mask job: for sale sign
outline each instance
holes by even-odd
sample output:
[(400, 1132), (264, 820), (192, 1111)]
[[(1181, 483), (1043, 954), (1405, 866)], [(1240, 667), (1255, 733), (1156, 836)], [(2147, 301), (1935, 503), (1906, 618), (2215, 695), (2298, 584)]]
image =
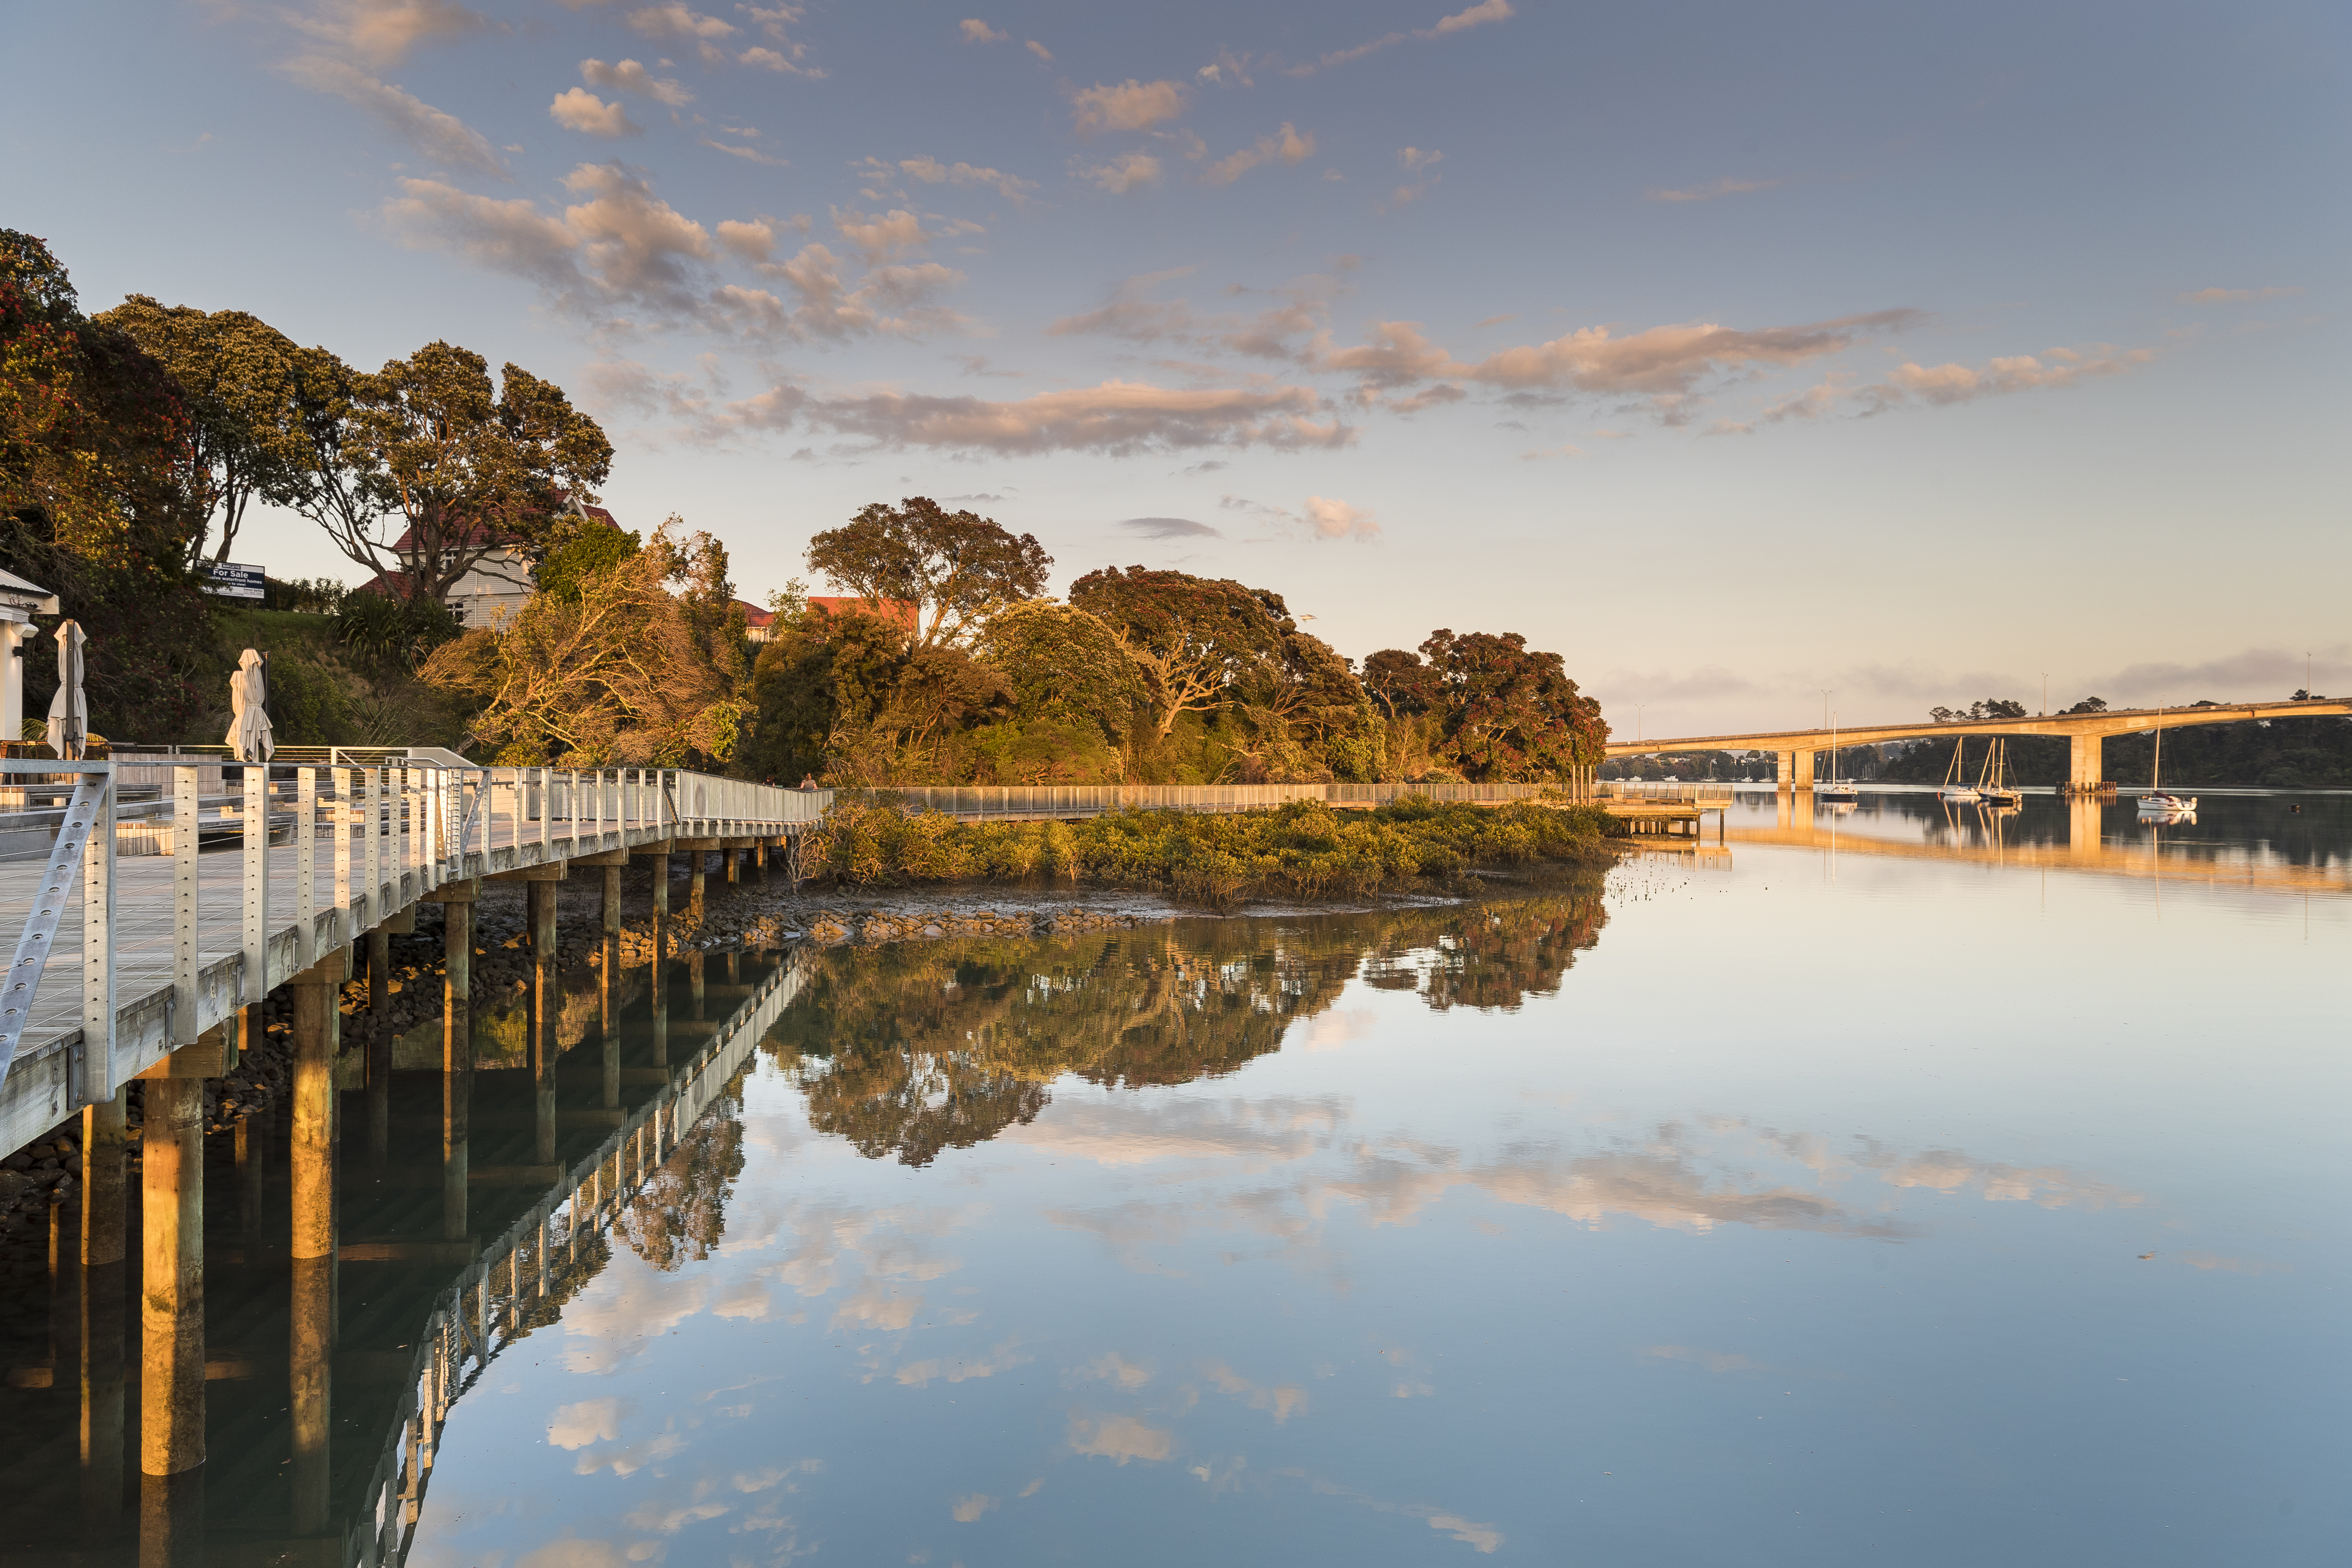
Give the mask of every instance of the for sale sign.
[(215, 562), (206, 563), (205, 591), (215, 595), (258, 601), (265, 597), (265, 568), (259, 565)]

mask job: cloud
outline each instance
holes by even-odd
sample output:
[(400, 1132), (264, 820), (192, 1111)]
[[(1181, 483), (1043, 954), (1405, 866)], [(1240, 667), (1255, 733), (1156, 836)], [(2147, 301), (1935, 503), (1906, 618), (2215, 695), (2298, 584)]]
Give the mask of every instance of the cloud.
[(1876, 413), (1914, 400), (1936, 406), (1948, 406), (1986, 396), (2071, 386), (2084, 381), (2123, 374), (2154, 360), (2153, 350), (2118, 350), (2110, 345), (2097, 345), (2086, 351), (2062, 348), (2044, 351), (2044, 356), (2024, 355), (1994, 358), (1980, 369), (1951, 362), (1931, 367), (1906, 362), (1889, 374), (1886, 381), (1865, 388), (1856, 395), (1871, 405), (1866, 412)]
[(1505, 21), (1517, 15), (1509, 0), (1483, 0), (1463, 11), (1441, 17), (1432, 27), (1393, 32), (1350, 48), (1324, 55), (1311, 64), (1292, 68), (1286, 73), (1295, 77), (1310, 76), (1322, 69), (1354, 61), (1411, 39), (1431, 40), (1486, 24)]
[(694, 102), (693, 94), (674, 79), (656, 79), (645, 66), (633, 59), (624, 59), (612, 66), (593, 58), (580, 62), (581, 74), (588, 84), (615, 90), (625, 90), (653, 99), (674, 109)]
[(2238, 303), (2254, 300), (2297, 296), (2305, 292), (2301, 287), (2268, 287), (2257, 289), (2210, 288), (2178, 295), (2176, 302), (2202, 304)]
[(1066, 1440), (1073, 1452), (1082, 1456), (1110, 1458), (1122, 1467), (1130, 1459), (1163, 1461), (1171, 1457), (1172, 1434), (1166, 1429), (1155, 1428), (1132, 1416), (1116, 1416), (1095, 1419), (1072, 1415)]
[(930, 184), (948, 183), (961, 186), (977, 186), (991, 189), (1018, 207), (1039, 187), (1035, 184), (990, 167), (976, 166), (961, 161), (948, 165), (928, 155), (900, 161), (897, 167), (910, 177)]
[(1131, 78), (1122, 84), (1093, 86), (1072, 94), (1076, 129), (1082, 135), (1102, 131), (1142, 131), (1182, 114), (1190, 99), (1188, 90), (1183, 85), (1165, 79), (1144, 83)]
[(708, 136), (699, 139), (702, 145), (754, 163), (774, 167), (789, 167), (789, 160), (769, 154), (755, 148), (722, 142)]
[(288, 14), (287, 20), (299, 30), (348, 53), (378, 64), (399, 64), (418, 43), (458, 37), (483, 31), (506, 32), (509, 28), (450, 0), (331, 0), (310, 14)]
[(987, 44), (1005, 41), (1010, 37), (1010, 34), (993, 29), (985, 21), (969, 18), (961, 21), (960, 29), (963, 40), (973, 43)]
[(1539, 460), (1551, 458), (1575, 458), (1586, 455), (1582, 449), (1571, 443), (1565, 443), (1554, 447), (1534, 449), (1518, 454), (1522, 461)]
[[(954, 1500), (951, 1506), (951, 1517), (958, 1522), (967, 1523), (975, 1521), (999, 1506), (999, 1500), (992, 1496), (975, 1493)], [(967, 22), (966, 27), (973, 25)]]
[(1422, 196), (1436, 183), (1439, 176), (1431, 172), (1426, 179), (1413, 180), (1412, 176), (1433, 170), (1444, 158), (1442, 152), (1408, 146), (1398, 151), (1399, 166), (1408, 177), (1407, 182), (1393, 188), (1387, 201), (1390, 206), (1403, 205)]
[(395, 85), (387, 84), (349, 64), (315, 56), (302, 56), (285, 62), (279, 68), (299, 84), (314, 91), (333, 94), (374, 115), (387, 130), (439, 164), (455, 169), (468, 169), (504, 179), (509, 176), (485, 138), (451, 115), (420, 100)]
[(1710, 373), (1755, 365), (1790, 366), (1842, 351), (1868, 338), (1920, 325), (1927, 317), (1916, 310), (1895, 309), (1797, 326), (1748, 331), (1706, 322), (1658, 327), (1621, 338), (1605, 327), (1580, 329), (1547, 342), (1502, 350), (1457, 373), (1484, 384), (1511, 389), (1570, 390), (1591, 394), (1687, 395)]
[(1140, 152), (1129, 152), (1111, 158), (1108, 163), (1088, 165), (1081, 160), (1073, 160), (1072, 172), (1075, 176), (1085, 179), (1113, 195), (1125, 195), (1138, 189), (1159, 184), (1163, 169), (1158, 157)]
[(835, 208), (831, 213), (835, 226), (843, 237), (869, 261), (877, 261), (904, 250), (927, 245), (932, 237), (923, 229), (917, 216), (904, 209), (894, 209), (877, 217), (856, 211)]
[(624, 19), (628, 26), (648, 39), (695, 45), (705, 65), (721, 64), (726, 58), (716, 41), (733, 37), (739, 29), (722, 19), (696, 12), (679, 0), (671, 0), (670, 4), (646, 6), (628, 13)]
[(544, 1544), (520, 1559), (515, 1568), (627, 1568), (628, 1560), (614, 1543), (606, 1541), (565, 1537)]
[(735, 430), (782, 430), (799, 424), (882, 447), (910, 447), (1013, 455), (1076, 450), (1115, 456), (1213, 447), (1341, 447), (1353, 444), (1355, 430), (1335, 419), (1318, 420), (1321, 402), (1311, 389), (1297, 386), (1178, 390), (1113, 381), (1094, 387), (1042, 394), (1017, 401), (889, 393), (817, 398), (788, 384), (728, 406), (724, 424)]
[(574, 88), (556, 96), (550, 108), (551, 117), (566, 129), (597, 137), (613, 138), (641, 133), (643, 129), (629, 120), (619, 101), (607, 103), (582, 88)]
[(1041, 43), (1034, 40), (1028, 40), (1024, 47), (1040, 60), (1050, 64), (1055, 57)]
[(1318, 539), (1355, 538), (1361, 542), (1377, 539), (1381, 530), (1370, 514), (1338, 500), (1312, 495), (1306, 501), (1305, 515)]
[(1210, 525), (1185, 519), (1171, 517), (1142, 517), (1125, 520), (1112, 525), (1156, 540), (1193, 537), (1223, 537), (1221, 531)]
[(1778, 188), (1783, 182), (1777, 180), (1744, 181), (1726, 176), (1708, 184), (1678, 189), (1654, 189), (1645, 194), (1644, 200), (1664, 203), (1682, 203), (1703, 202), (1731, 195), (1767, 191)]
[(788, 5), (764, 7), (755, 5), (739, 5), (738, 9), (759, 26), (761, 32), (777, 47), (753, 47), (738, 57), (740, 63), (818, 80), (828, 75), (825, 69), (807, 64), (809, 47), (793, 40), (786, 31), (786, 24), (798, 24), (805, 16), (802, 7)]
[(1316, 139), (1312, 132), (1300, 135), (1290, 122), (1285, 121), (1276, 134), (1261, 137), (1254, 146), (1241, 150), (1202, 170), (1202, 183), (1216, 186), (1230, 184), (1252, 169), (1278, 158), (1283, 163), (1294, 165), (1313, 155)]

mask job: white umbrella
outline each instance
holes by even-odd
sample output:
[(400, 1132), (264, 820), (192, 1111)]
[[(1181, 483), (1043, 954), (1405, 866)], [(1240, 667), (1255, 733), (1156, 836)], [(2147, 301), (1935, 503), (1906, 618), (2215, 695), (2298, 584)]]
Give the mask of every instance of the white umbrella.
[(83, 754), (89, 732), (88, 705), (83, 690), (85, 635), (75, 620), (63, 620), (55, 634), (58, 644), (58, 685), (47, 714), (47, 742), (61, 760), (79, 760)]
[(267, 763), (274, 750), (271, 724), (267, 710), (268, 694), (265, 655), (248, 647), (241, 655), (238, 669), (230, 677), (233, 722), (226, 740), (238, 762)]

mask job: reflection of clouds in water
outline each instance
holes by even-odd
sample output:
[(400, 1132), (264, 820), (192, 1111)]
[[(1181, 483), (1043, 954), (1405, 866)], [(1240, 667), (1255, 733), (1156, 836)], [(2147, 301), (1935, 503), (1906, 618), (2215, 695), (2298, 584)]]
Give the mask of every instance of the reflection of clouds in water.
[(955, 1500), (951, 1506), (951, 1517), (958, 1522), (973, 1522), (999, 1506), (999, 1499), (984, 1494), (973, 1494)]
[(896, 1372), (896, 1381), (903, 1386), (922, 1387), (936, 1378), (953, 1384), (982, 1378), (1034, 1362), (1035, 1356), (1019, 1350), (1017, 1340), (1007, 1339), (977, 1359), (933, 1358), (904, 1365)]
[(1449, 1534), (1454, 1540), (1470, 1545), (1482, 1554), (1495, 1552), (1507, 1538), (1496, 1526), (1469, 1521), (1458, 1515), (1430, 1505), (1397, 1503), (1376, 1498), (1295, 1469), (1275, 1471), (1278, 1476), (1305, 1481), (1310, 1489), (1320, 1495), (1343, 1499), (1380, 1512), (1420, 1519), (1432, 1529)]
[(1270, 1412), (1277, 1426), (1283, 1425), (1293, 1415), (1305, 1409), (1307, 1398), (1305, 1389), (1292, 1384), (1268, 1387), (1251, 1383), (1222, 1363), (1209, 1363), (1203, 1369), (1203, 1374), (1219, 1392), (1241, 1400), (1253, 1409)]
[(573, 1451), (598, 1441), (617, 1441), (622, 1401), (616, 1397), (574, 1403), (559, 1407), (549, 1419), (548, 1440), (552, 1447)]
[(628, 1560), (620, 1549), (609, 1541), (565, 1538), (541, 1545), (520, 1560), (516, 1568), (628, 1568)]
[(712, 1295), (716, 1277), (708, 1270), (667, 1274), (646, 1267), (612, 1268), (566, 1307), (561, 1322), (566, 1338), (562, 1364), (571, 1372), (586, 1374), (611, 1374), (636, 1357), (650, 1342), (703, 1310)]
[(2258, 1259), (2234, 1258), (2200, 1251), (2188, 1251), (2177, 1255), (2174, 1260), (2202, 1271), (2236, 1273), (2251, 1275), (2293, 1271), (2289, 1266), (2267, 1262)]
[(1330, 1010), (1301, 1020), (1291, 1031), (1307, 1054), (1338, 1051), (1349, 1043), (1369, 1038), (1378, 1020), (1377, 1013), (1369, 1009)]
[(1109, 1458), (1122, 1467), (1130, 1459), (1163, 1461), (1171, 1457), (1173, 1435), (1169, 1430), (1150, 1426), (1137, 1417), (1124, 1415), (1096, 1418), (1075, 1414), (1071, 1415), (1066, 1440), (1071, 1450), (1079, 1456)]
[(1072, 1369), (1068, 1375), (1078, 1379), (1096, 1379), (1110, 1382), (1122, 1390), (1131, 1391), (1150, 1383), (1152, 1373), (1146, 1366), (1128, 1360), (1116, 1352), (1105, 1353), (1085, 1367)]
[(1058, 1100), (1033, 1123), (1008, 1128), (999, 1139), (1055, 1155), (1087, 1159), (1113, 1166), (1168, 1160), (1203, 1159), (1232, 1162), (1247, 1170), (1302, 1158), (1323, 1147), (1347, 1118), (1349, 1101), (1341, 1097), (1213, 1100), (1185, 1096), (1154, 1103), (1128, 1096)]

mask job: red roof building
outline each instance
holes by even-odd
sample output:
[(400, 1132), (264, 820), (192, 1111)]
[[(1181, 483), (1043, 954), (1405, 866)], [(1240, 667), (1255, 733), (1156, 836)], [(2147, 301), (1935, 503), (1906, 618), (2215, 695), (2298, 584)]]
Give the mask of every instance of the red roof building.
[[(461, 539), (452, 542), (444, 558), (497, 541), (443, 595), (443, 602), (470, 626), (490, 626), (502, 616), (517, 613), (536, 590), (535, 573), (541, 555), (535, 548), (491, 532), (489, 525), (478, 522)], [(583, 520), (616, 528), (620, 526), (607, 508), (574, 502), (570, 492), (558, 492), (558, 506), (568, 508)], [(396, 571), (381, 574), (362, 586), (365, 589), (400, 598), (407, 595), (406, 573)], [(404, 529), (391, 549), (396, 555), (413, 548), (413, 530)]]
[(885, 601), (872, 602), (855, 596), (812, 596), (805, 601), (811, 608), (831, 616), (874, 615), (900, 625), (910, 636), (919, 634), (920, 629), (919, 608), (916, 604), (903, 601)]

